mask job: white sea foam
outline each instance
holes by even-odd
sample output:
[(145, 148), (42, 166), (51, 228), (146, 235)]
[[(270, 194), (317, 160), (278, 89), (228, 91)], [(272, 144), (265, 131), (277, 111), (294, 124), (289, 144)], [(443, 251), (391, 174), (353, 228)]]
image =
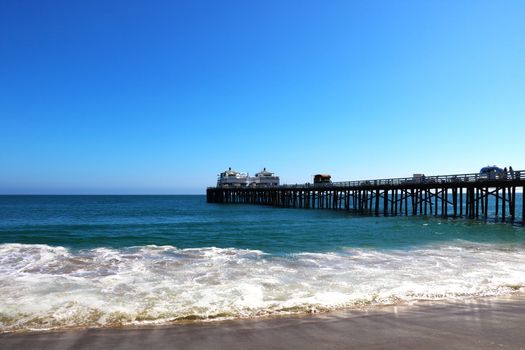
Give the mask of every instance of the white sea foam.
[(454, 242), (454, 245), (433, 245), (410, 250), (382, 251), (367, 249), (349, 249), (336, 253), (304, 253), (283, 257), (272, 256), (256, 250), (224, 249), (216, 248), (180, 249), (169, 246), (148, 246), (119, 249), (100, 248), (73, 252), (65, 248), (42, 245), (0, 244), (0, 331), (7, 331), (72, 327), (91, 327), (147, 323), (164, 323), (182, 319), (212, 319), (228, 317), (247, 317), (280, 313), (312, 311), (364, 305), (387, 304), (425, 299), (445, 299), (506, 294), (522, 290), (525, 285), (525, 249), (521, 246), (510, 247)]

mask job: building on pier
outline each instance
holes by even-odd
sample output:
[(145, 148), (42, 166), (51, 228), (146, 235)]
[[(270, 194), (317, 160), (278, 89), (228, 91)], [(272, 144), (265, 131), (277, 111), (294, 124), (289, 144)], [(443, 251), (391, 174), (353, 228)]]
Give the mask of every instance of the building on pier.
[(256, 172), (255, 177), (253, 177), (249, 178), (250, 184), (250, 186), (255, 187), (268, 187), (279, 186), (280, 182), (279, 176), (276, 176), (275, 173), (266, 170), (266, 168), (262, 168), (264, 169), (257, 173)]
[(233, 188), (256, 187), (274, 187), (280, 185), (280, 181), (279, 176), (275, 175), (275, 173), (269, 171), (264, 168), (260, 172), (256, 173), (254, 177), (250, 177), (248, 174), (239, 172), (234, 170), (230, 167), (227, 171), (221, 172), (218, 176), (217, 183), (217, 187), (224, 188), (228, 188), (233, 187)]
[(314, 175), (314, 181), (313, 179), (314, 184), (330, 184), (332, 183), (330, 174), (318, 174)]
[(218, 176), (217, 183), (217, 187), (245, 187), (249, 185), (248, 175), (234, 170), (230, 167), (227, 171), (221, 172)]

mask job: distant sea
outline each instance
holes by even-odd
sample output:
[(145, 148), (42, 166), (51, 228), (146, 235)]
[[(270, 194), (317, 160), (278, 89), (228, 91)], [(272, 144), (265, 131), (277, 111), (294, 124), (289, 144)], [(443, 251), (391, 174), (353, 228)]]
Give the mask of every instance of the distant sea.
[(324, 311), (336, 309), (410, 303), (421, 300), (460, 300), (475, 297), (525, 293), (525, 230), (524, 226), (460, 219), (446, 219), (431, 217), (387, 217), (361, 216), (342, 211), (270, 208), (261, 206), (207, 204), (204, 196), (0, 196), (0, 332), (36, 330), (76, 327), (105, 327), (138, 324), (166, 324), (182, 320), (209, 320)]

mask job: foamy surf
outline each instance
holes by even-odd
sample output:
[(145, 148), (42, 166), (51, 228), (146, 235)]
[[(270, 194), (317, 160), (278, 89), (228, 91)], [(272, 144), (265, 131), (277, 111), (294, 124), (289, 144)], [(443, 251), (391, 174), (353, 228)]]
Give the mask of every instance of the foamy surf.
[(1, 244), (0, 249), (0, 332), (76, 327), (100, 327), (152, 323), (160, 324), (189, 319), (208, 320), (330, 310), (339, 308), (412, 302), (418, 300), (438, 300), (510, 294), (522, 290), (525, 285), (525, 252), (522, 246), (505, 246), (454, 241), (452, 245), (430, 245), (408, 250), (345, 249), (328, 253), (304, 253), (282, 256), (269, 255), (257, 250), (211, 248), (181, 249), (171, 246), (144, 246), (119, 249), (101, 248), (77, 251), (45, 245)]

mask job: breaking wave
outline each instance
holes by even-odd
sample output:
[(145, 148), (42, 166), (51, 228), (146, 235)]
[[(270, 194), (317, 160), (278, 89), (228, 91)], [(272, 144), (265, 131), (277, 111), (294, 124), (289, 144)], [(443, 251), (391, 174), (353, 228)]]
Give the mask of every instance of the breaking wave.
[(257, 250), (210, 248), (181, 249), (171, 246), (144, 246), (119, 249), (101, 248), (76, 251), (48, 245), (0, 244), (0, 332), (76, 327), (102, 327), (154, 323), (162, 324), (182, 320), (207, 320), (322, 311), (340, 308), (404, 303), (420, 300), (437, 300), (499, 295), (525, 291), (525, 251), (523, 246), (503, 246), (455, 241), (453, 245), (432, 245), (406, 250), (345, 249), (329, 253), (303, 253), (284, 256), (269, 255)]

